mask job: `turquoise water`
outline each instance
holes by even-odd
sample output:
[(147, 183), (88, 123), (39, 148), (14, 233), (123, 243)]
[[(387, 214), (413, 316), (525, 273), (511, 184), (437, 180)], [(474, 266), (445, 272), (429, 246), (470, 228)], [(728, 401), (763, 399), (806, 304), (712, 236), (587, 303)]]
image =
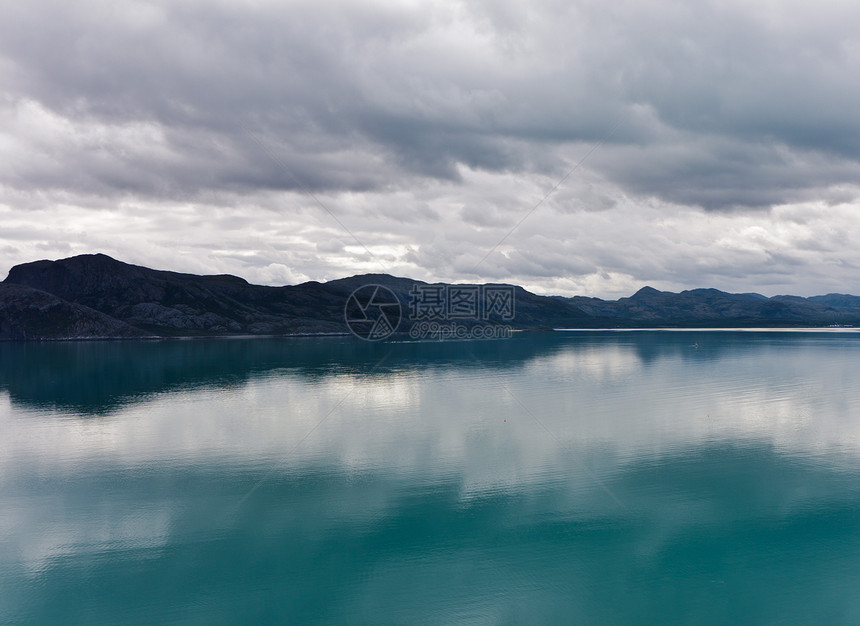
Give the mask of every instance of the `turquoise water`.
[(693, 332), (592, 332), (524, 334), (502, 341), (371, 344), (347, 338), (222, 340), (109, 343), (0, 344), (0, 623), (70, 624), (239, 623), (511, 624), (534, 623), (858, 624), (860, 616), (860, 333)]

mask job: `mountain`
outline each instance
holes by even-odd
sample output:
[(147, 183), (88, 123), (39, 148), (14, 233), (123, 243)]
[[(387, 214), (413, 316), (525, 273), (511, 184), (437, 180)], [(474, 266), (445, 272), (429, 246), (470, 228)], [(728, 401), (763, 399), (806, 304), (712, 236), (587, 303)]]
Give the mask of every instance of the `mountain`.
[[(348, 332), (344, 320), (344, 307), (351, 292), (366, 284), (383, 284), (395, 293), (405, 309), (413, 286), (427, 284), (420, 281), (379, 274), (367, 274), (321, 283), (313, 281), (294, 286), (276, 287), (252, 285), (243, 279), (228, 275), (204, 276), (157, 270), (124, 263), (102, 254), (76, 256), (56, 261), (38, 261), (13, 267), (3, 284), (22, 285), (48, 293), (69, 303), (92, 309), (138, 330), (142, 334), (161, 336), (190, 336), (244, 334), (255, 335)], [(525, 328), (548, 325), (597, 324), (600, 320), (556, 299), (536, 295), (514, 286), (517, 326)]]
[(88, 307), (66, 301), (49, 293), (21, 285), (4, 283), (0, 283), (0, 339), (16, 339), (20, 340), (35, 339), (82, 338), (100, 337), (115, 338), (126, 338), (143, 337), (145, 333), (123, 322)]
[[(367, 284), (384, 285), (398, 297), (406, 317), (413, 290), (429, 287), (425, 282), (382, 274), (366, 274), (321, 283), (313, 281), (293, 286), (274, 287), (254, 285), (232, 275), (199, 275), (157, 270), (125, 263), (100, 253), (52, 261), (38, 261), (14, 266), (0, 286), (0, 339), (42, 339), (110, 337), (248, 335), (345, 333), (344, 308), (351, 292)], [(860, 324), (860, 297), (840, 294), (801, 298), (793, 296), (766, 297), (758, 294), (731, 294), (712, 289), (697, 289), (675, 293), (645, 287), (629, 297), (613, 301), (578, 296), (571, 298), (540, 296), (515, 285), (494, 285), (513, 291), (516, 314), (508, 323), (519, 329), (669, 326), (778, 326)], [(464, 320), (457, 322), (468, 326), (479, 322)]]
[(270, 287), (251, 285), (243, 279), (227, 275), (203, 276), (156, 270), (124, 263), (102, 254), (77, 256), (57, 261), (38, 261), (13, 267), (4, 282), (28, 286), (54, 295), (66, 301), (93, 309), (147, 333), (162, 336), (222, 335), (227, 334), (273, 334), (315, 332), (340, 332), (344, 330), (342, 314), (344, 298), (315, 282), (293, 287)]
[(810, 301), (828, 306), (835, 309), (854, 310), (860, 309), (860, 296), (844, 294), (838, 294), (832, 293), (821, 296), (815, 296), (807, 299)]
[(678, 293), (659, 291), (651, 287), (644, 287), (630, 297), (612, 301), (605, 301), (593, 298), (573, 297), (564, 299), (587, 313), (624, 320), (624, 325), (693, 326), (752, 326), (757, 325), (774, 326), (823, 325), (838, 323), (854, 323), (860, 321), (860, 298), (853, 296), (841, 296), (839, 307), (829, 296), (806, 298), (791, 296), (776, 296), (771, 299), (756, 293), (732, 294), (713, 289), (694, 289)]

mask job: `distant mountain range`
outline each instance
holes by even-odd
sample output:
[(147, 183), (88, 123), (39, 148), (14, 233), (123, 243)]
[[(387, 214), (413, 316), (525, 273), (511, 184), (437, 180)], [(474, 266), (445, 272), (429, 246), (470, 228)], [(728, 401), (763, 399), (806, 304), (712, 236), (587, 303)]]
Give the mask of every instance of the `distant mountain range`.
[[(0, 286), (0, 340), (31, 340), (78, 338), (104, 338), (347, 333), (343, 310), (351, 292), (367, 283), (387, 286), (396, 295), (406, 311), (412, 288), (425, 282), (382, 274), (367, 274), (321, 283), (313, 281), (293, 286), (274, 287), (254, 285), (232, 275), (203, 276), (156, 270), (121, 262), (103, 254), (77, 256), (56, 261), (39, 261), (14, 266)], [(731, 294), (712, 289), (697, 289), (675, 293), (644, 287), (630, 297), (612, 301), (586, 297), (541, 296), (513, 286), (516, 314), (508, 323), (517, 329), (649, 327), (715, 327), (860, 325), (860, 297), (838, 293), (815, 297), (777, 296), (769, 298), (758, 294)]]

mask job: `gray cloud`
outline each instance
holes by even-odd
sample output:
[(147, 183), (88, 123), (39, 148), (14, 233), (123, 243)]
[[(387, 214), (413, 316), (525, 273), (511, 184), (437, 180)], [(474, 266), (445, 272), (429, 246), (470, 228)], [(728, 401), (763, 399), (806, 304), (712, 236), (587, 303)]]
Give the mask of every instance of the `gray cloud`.
[[(508, 241), (473, 273), (488, 278), (519, 277), (536, 286), (581, 289), (610, 275), (612, 293), (640, 280), (693, 286), (714, 279), (726, 288), (754, 279), (770, 284), (788, 273), (821, 279), (816, 263), (825, 256), (835, 284), (847, 275), (850, 242), (827, 236), (818, 220), (819, 205), (856, 206), (860, 176), (860, 42), (855, 33), (860, 6), (781, 3), (779, 9), (739, 2), (441, 3), (425, 7), (379, 3), (81, 2), (36, 1), (5, 6), (0, 37), (0, 203), (11, 211), (0, 232), (16, 251), (3, 253), (9, 263), (36, 251), (82, 251), (114, 241), (119, 225), (145, 220), (152, 253), (128, 231), (118, 257), (136, 253), (159, 266), (156, 250), (177, 262), (176, 228), (184, 228), (187, 251), (207, 245), (228, 250), (191, 264), (269, 280), (319, 278), (380, 267), (449, 280), (473, 267), (592, 147), (603, 144)], [(817, 225), (802, 237), (770, 241), (764, 255), (732, 248), (737, 222), (723, 220), (707, 262), (686, 251), (683, 236), (725, 213), (779, 230), (772, 208), (792, 204)], [(660, 216), (684, 215), (686, 227), (665, 230)], [(368, 259), (332, 215), (376, 253)], [(121, 217), (97, 224), (84, 217), (106, 209)], [(54, 216), (52, 226), (22, 217), (27, 212)], [(20, 233), (45, 228), (22, 246)], [(857, 231), (849, 220), (840, 232)], [(584, 215), (605, 212), (605, 221)]]

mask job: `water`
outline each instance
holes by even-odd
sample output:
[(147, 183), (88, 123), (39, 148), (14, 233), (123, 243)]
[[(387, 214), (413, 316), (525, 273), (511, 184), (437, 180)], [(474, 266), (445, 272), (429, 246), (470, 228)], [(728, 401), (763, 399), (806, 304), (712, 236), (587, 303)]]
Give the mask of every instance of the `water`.
[(104, 343), (0, 344), (0, 623), (51, 624), (254, 623), (500, 624), (539, 623), (860, 624), (860, 333), (690, 332), (589, 332), (519, 335), (507, 341), (371, 344), (349, 339), (269, 339)]

